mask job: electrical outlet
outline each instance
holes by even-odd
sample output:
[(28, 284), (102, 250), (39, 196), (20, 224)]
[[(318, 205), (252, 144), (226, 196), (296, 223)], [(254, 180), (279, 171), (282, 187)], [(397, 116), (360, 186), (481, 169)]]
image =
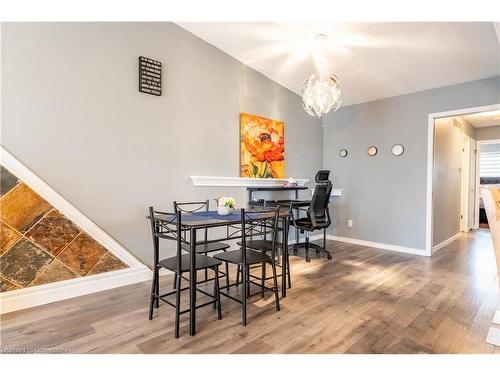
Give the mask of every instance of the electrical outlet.
[(348, 227), (353, 227), (353, 221), (354, 220), (350, 219), (348, 221)]

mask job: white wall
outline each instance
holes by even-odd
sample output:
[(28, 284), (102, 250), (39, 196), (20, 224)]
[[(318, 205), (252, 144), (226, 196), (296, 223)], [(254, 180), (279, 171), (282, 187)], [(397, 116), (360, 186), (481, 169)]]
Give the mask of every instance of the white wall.
[(437, 245), (457, 234), (460, 230), (461, 198), (461, 174), (460, 170), (462, 166), (462, 139), (463, 135), (461, 127), (454, 118), (435, 119), (434, 139), (433, 196), (433, 246)]
[(476, 138), (476, 128), (468, 121), (459, 116), (455, 117), (455, 122), (458, 122), (462, 132), (469, 136), (471, 138), (475, 140)]

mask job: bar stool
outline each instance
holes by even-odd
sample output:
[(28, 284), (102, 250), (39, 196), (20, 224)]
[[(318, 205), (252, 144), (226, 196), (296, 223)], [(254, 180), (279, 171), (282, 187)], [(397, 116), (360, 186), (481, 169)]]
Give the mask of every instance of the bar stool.
[[(215, 258), (224, 262), (234, 264), (241, 268), (242, 272), (242, 298), (240, 299), (222, 291), (220, 293), (242, 305), (242, 325), (246, 327), (247, 321), (247, 301), (250, 296), (250, 285), (253, 284), (260, 287), (260, 292), (254, 295), (260, 294), (263, 298), (265, 289), (274, 292), (275, 304), (276, 311), (280, 311), (277, 282), (276, 269), (276, 240), (278, 229), (279, 206), (275, 209), (266, 211), (247, 211), (241, 208), (241, 227), (239, 230), (241, 233), (241, 249), (224, 253), (219, 253), (214, 255)], [(270, 251), (270, 255), (247, 248), (246, 243), (248, 237), (255, 234), (256, 231), (262, 234), (262, 228), (272, 237), (272, 245)], [(264, 267), (266, 263), (271, 263), (273, 275), (273, 288), (266, 287), (265, 282), (260, 284), (253, 281), (250, 272), (250, 267), (259, 264)], [(229, 289), (230, 285), (228, 285), (220, 289)], [(262, 220), (263, 215), (268, 217)], [(238, 285), (237, 283), (232, 285)]]
[[(247, 240), (246, 243), (247, 248), (258, 251), (266, 253), (272, 250), (273, 243), (271, 239), (267, 239), (267, 234), (263, 234), (260, 239), (254, 239), (252, 238)], [(288, 285), (288, 288), (291, 288), (291, 274), (289, 256), (287, 251), (287, 257), (281, 261), (286, 263), (286, 273)], [(261, 271), (262, 281), (263, 282), (271, 279), (273, 277), (266, 277), (266, 268), (264, 264)], [(276, 242), (276, 247), (281, 249), (281, 254), (284, 254), (283, 243)], [(238, 265), (237, 272), (237, 285), (239, 282), (241, 270)], [(288, 236), (288, 228), (282, 228), (283, 236)], [(289, 205), (287, 211), (289, 216), (291, 217), (291, 205)], [(236, 243), (241, 246), (241, 241)], [(276, 266), (282, 268), (282, 266), (277, 264)], [(278, 277), (283, 277), (283, 275), (278, 275)], [(266, 204), (263, 205), (266, 207)]]
[[(152, 234), (154, 255), (153, 275), (149, 311), (149, 320), (153, 320), (153, 307), (158, 308), (160, 300), (175, 308), (175, 337), (179, 338), (180, 319), (180, 315), (190, 311), (189, 309), (180, 311), (181, 292), (189, 289), (189, 287), (182, 288), (181, 281), (183, 278), (182, 273), (190, 271), (190, 255), (186, 254), (182, 255), (182, 243), (185, 242), (183, 236), (181, 216), (181, 212), (173, 213), (155, 211), (153, 207), (149, 207), (149, 216)], [(196, 270), (206, 270), (211, 269), (214, 273), (214, 291), (212, 295), (202, 290), (197, 288), (197, 291), (212, 298), (213, 300), (196, 306), (196, 308), (212, 305), (217, 309), (218, 319), (222, 319), (219, 285), (219, 273), (218, 268), (222, 261), (204, 255), (196, 254)], [(162, 267), (177, 274), (178, 275), (175, 290), (164, 294), (160, 294), (159, 287), (159, 271)], [(159, 255), (160, 239), (164, 239), (176, 241), (176, 256), (160, 260)], [(173, 295), (175, 294), (175, 303), (168, 301), (166, 297)]]
[[(175, 213), (181, 212), (189, 214), (196, 212), (209, 212), (209, 200), (205, 201), (183, 202), (174, 201), (173, 204)], [(220, 242), (207, 243), (208, 239), (208, 228), (205, 228), (204, 233), (204, 240), (200, 243), (196, 245), (196, 253), (206, 255), (213, 252), (220, 251), (226, 252), (230, 247), (230, 245)], [(220, 272), (220, 277), (226, 277), (226, 285), (229, 285), (229, 271), (227, 263), (225, 272)], [(191, 249), (189, 244), (183, 243), (181, 245), (182, 249), (189, 252)], [(205, 281), (210, 281), (208, 278), (207, 270), (205, 270)], [(174, 276), (174, 290), (176, 286), (177, 273)]]

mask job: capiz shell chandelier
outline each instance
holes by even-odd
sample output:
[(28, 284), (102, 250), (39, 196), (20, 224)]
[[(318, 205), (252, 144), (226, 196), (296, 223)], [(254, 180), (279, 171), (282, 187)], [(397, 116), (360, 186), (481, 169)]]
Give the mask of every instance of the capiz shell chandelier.
[[(315, 38), (315, 48), (313, 53), (313, 57), (315, 65), (315, 69), (318, 74), (311, 75), (303, 84), (302, 92), (303, 106), (307, 113), (313, 116), (320, 117), (331, 110), (336, 111), (339, 107), (342, 101), (340, 83), (337, 76), (328, 74), (324, 74), (327, 64), (327, 35), (323, 34), (318, 34)], [(325, 79), (322, 77), (329, 77)]]
[(326, 79), (317, 78), (315, 74), (313, 74), (305, 81), (302, 90), (303, 107), (307, 113), (313, 116), (320, 117), (324, 114), (328, 113), (331, 110), (336, 111), (339, 107), (342, 101), (340, 83), (339, 85), (339, 80), (334, 74)]

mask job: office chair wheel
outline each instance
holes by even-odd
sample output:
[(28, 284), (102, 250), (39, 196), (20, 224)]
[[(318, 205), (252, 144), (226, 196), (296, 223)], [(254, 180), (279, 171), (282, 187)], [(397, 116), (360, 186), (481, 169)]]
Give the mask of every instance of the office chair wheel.
[(320, 250), (318, 249), (316, 249), (316, 254), (319, 254), (320, 252)]
[(330, 260), (332, 259), (332, 256), (329, 254), (327, 254), (327, 259)]
[(310, 262), (312, 260), (308, 257), (306, 257), (306, 262)]

